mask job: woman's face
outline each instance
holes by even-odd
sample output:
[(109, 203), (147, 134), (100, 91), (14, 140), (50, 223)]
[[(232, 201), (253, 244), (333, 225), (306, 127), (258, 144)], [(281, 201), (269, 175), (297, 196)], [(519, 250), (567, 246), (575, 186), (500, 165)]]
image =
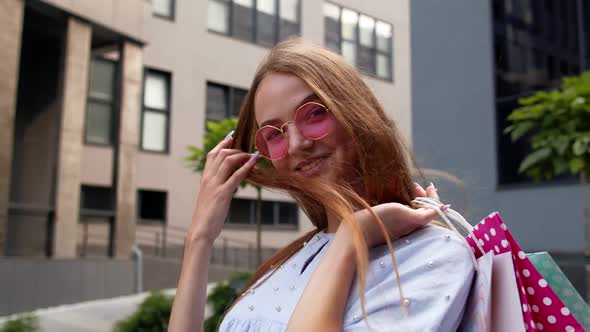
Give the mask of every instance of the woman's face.
[[(328, 135), (318, 140), (311, 140), (304, 137), (296, 128), (294, 122), (283, 127), (287, 134), (288, 146), (288, 153), (283, 159), (271, 161), (277, 171), (287, 174), (298, 174), (304, 176), (320, 176), (330, 180), (335, 180), (347, 175), (339, 171), (352, 164), (355, 158), (353, 149), (351, 147), (351, 141), (339, 123), (335, 121), (334, 125)], [(269, 73), (261, 82), (256, 93), (254, 103), (256, 121), (259, 127), (269, 124), (278, 127), (288, 121), (294, 120), (296, 110), (303, 104), (313, 101), (323, 103), (305, 82), (296, 76), (282, 73)]]

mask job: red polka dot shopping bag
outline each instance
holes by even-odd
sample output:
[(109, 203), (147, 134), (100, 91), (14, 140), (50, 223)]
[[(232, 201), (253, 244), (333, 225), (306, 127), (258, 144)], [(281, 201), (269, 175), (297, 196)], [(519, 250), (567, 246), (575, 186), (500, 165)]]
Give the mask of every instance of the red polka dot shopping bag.
[[(512, 256), (513, 270), (522, 314), (523, 324), (523, 330), (529, 331), (553, 331), (576, 332), (585, 330), (572, 314), (570, 310), (562, 301), (520, 247), (497, 212), (492, 213), (476, 225), (472, 227), (460, 214), (450, 208), (442, 211), (438, 208), (441, 204), (436, 199), (419, 197), (412, 201), (419, 206), (435, 209), (446, 223), (456, 232), (466, 236), (466, 240), (474, 254), (474, 260), (478, 259), (488, 253), (492, 253), (496, 256)], [(492, 289), (492, 294), (496, 293)]]

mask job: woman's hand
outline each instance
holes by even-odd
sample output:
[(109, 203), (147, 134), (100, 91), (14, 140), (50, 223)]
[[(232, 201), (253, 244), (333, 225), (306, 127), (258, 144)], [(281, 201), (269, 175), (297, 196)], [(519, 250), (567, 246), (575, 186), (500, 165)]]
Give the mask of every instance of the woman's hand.
[(257, 153), (251, 154), (235, 149), (228, 149), (232, 140), (231, 136), (232, 132), (222, 141), (207, 154), (206, 164), (201, 177), (199, 193), (195, 208), (192, 217), (192, 222), (187, 235), (190, 240), (204, 239), (210, 244), (219, 236), (228, 212), (233, 193), (239, 185), (246, 177), (255, 164), (258, 157)]
[[(383, 222), (392, 241), (394, 241), (429, 223), (433, 219), (438, 216), (437, 212), (431, 209), (423, 208), (415, 208), (397, 203), (386, 203), (371, 207), (380, 218)], [(386, 241), (380, 226), (367, 209), (355, 212), (358, 224), (365, 235), (365, 239), (369, 248), (384, 244)], [(439, 199), (436, 189), (433, 184), (424, 189), (418, 184), (416, 184), (415, 192), (417, 197), (429, 197)], [(445, 205), (441, 205), (441, 209), (445, 209)]]

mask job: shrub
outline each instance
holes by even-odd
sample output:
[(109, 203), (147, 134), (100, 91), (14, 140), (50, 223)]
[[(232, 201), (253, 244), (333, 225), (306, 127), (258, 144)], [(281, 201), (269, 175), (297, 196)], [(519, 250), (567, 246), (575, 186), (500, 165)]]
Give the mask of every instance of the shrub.
[(116, 323), (114, 331), (117, 332), (153, 331), (151, 332), (167, 331), (173, 301), (173, 297), (163, 294), (160, 290), (154, 291), (141, 303), (137, 311), (127, 318)]
[(212, 316), (205, 320), (204, 325), (204, 332), (213, 332), (215, 331), (226, 308), (233, 302), (237, 295), (251, 277), (251, 273), (244, 272), (242, 273), (235, 273), (231, 275), (229, 282), (221, 283), (214, 288), (207, 298), (207, 302), (212, 306), (213, 312)]
[(26, 313), (21, 315), (20, 315), (13, 319), (6, 321), (0, 330), (0, 332), (35, 332), (40, 330), (39, 321), (38, 317), (32, 313)]

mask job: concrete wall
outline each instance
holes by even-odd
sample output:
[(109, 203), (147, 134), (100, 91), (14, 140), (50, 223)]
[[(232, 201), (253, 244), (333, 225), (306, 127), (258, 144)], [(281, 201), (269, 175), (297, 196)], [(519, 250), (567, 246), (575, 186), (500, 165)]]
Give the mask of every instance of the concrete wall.
[(97, 259), (30, 259), (0, 258), (0, 316), (34, 309), (73, 303), (90, 300), (132, 294), (134, 291), (134, 275), (133, 262), (129, 260)]
[(134, 39), (140, 41), (143, 39), (143, 19), (146, 15), (151, 13), (151, 2), (144, 0), (127, 0), (123, 1), (115, 0), (102, 0), (98, 2), (94, 0), (42, 0), (45, 2), (71, 14), (91, 21)]
[[(528, 185), (509, 188), (499, 188), (497, 184), (497, 166), (494, 93), (492, 27), (490, 5), (488, 1), (452, 0), (446, 1), (412, 0), (411, 5), (413, 136), (415, 152), (423, 167), (443, 169), (456, 175), (465, 181), (470, 204), (467, 215), (472, 223), (477, 222), (491, 212), (498, 210), (521, 245), (526, 251), (545, 250), (563, 252), (582, 252), (584, 244), (584, 233), (579, 185)], [(439, 192), (442, 198), (451, 203), (461, 199), (456, 190), (447, 191), (443, 188)]]

